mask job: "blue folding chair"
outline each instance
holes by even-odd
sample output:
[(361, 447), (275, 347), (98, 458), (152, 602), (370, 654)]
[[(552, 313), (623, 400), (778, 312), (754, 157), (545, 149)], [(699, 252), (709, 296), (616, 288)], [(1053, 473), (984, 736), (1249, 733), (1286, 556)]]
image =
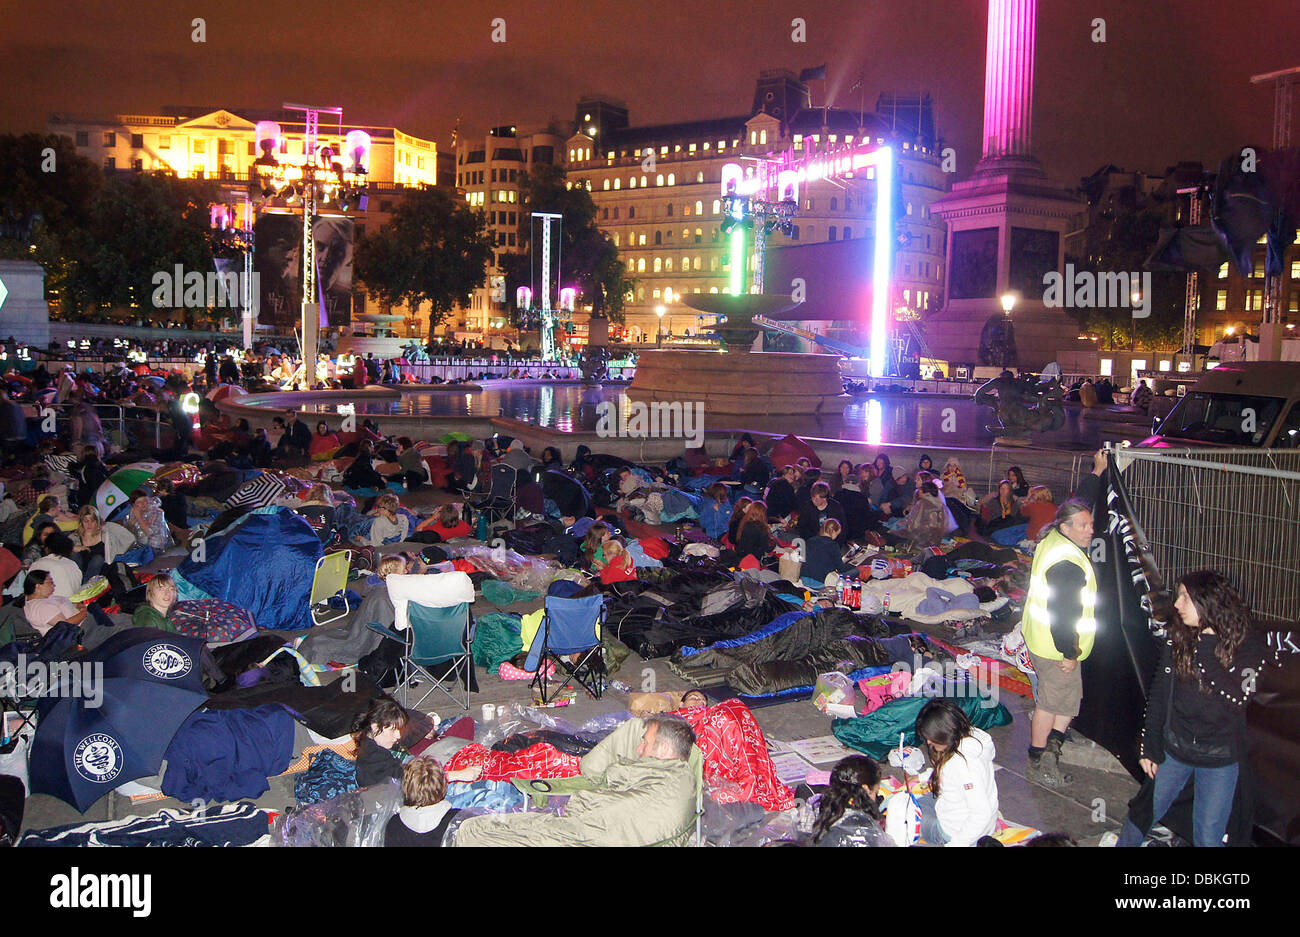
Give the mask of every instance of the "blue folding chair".
[[(606, 611), (602, 594), (572, 599), (549, 595), (545, 598), (545, 614), (531, 645), (524, 670), (536, 672), (531, 685), (538, 690), (542, 703), (549, 703), (570, 680), (578, 681), (593, 698), (600, 698), (607, 680), (601, 649), (600, 628), (605, 619)], [(547, 678), (548, 661), (567, 674), (566, 678), (554, 683)], [(574, 654), (581, 655), (576, 663), (567, 658)]]
[[(398, 675), (403, 708), (410, 708), (409, 691), (422, 680), (430, 682), (429, 689), (413, 704), (418, 709), (435, 690), (440, 690), (468, 712), (471, 688), (474, 681), (472, 651), (475, 623), (467, 603), (444, 607), (429, 607), (412, 602), (408, 606), (409, 627), (402, 633), (391, 631), (375, 623), (366, 625), (389, 639), (404, 641), (404, 652), (399, 664)], [(460, 689), (448, 687), (463, 682), (463, 701), (458, 694)], [(442, 665), (442, 675), (435, 675), (432, 669)]]

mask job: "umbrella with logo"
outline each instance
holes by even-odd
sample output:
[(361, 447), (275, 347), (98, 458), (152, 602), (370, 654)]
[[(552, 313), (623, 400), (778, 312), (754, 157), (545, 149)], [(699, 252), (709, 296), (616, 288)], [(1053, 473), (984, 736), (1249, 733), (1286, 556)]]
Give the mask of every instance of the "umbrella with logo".
[(165, 752), (182, 723), (209, 698), (203, 688), (200, 658), (203, 641), (150, 628), (134, 628), (112, 636), (94, 651), (67, 661), (51, 691), (39, 701), (39, 720), (29, 762), (31, 792), (50, 794), (84, 811), (103, 796), (128, 781), (158, 773)]
[(95, 503), (102, 519), (107, 520), (128, 503), (130, 494), (154, 477), (161, 464), (155, 462), (138, 462), (125, 465), (114, 472), (101, 485), (96, 495)]

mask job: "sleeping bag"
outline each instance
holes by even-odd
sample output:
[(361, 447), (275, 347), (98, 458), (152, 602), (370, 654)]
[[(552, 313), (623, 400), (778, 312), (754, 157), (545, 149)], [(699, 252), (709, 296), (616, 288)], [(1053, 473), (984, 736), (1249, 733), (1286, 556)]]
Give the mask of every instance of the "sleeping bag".
[[(892, 700), (870, 714), (847, 720), (835, 720), (832, 727), (833, 734), (843, 744), (862, 752), (875, 759), (884, 759), (892, 749), (898, 746), (900, 733), (904, 735), (904, 746), (915, 746), (919, 744), (915, 731), (916, 718), (930, 697), (916, 696)], [(990, 698), (967, 695), (959, 697), (946, 697), (963, 709), (974, 727), (986, 730), (1011, 723), (1012, 717), (1004, 705)]]

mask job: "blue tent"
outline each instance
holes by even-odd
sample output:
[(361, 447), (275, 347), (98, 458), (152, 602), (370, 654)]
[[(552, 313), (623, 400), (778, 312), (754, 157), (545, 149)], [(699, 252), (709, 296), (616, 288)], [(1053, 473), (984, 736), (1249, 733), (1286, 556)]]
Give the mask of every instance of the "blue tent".
[(321, 541), (305, 519), (286, 508), (267, 507), (251, 513), (204, 542), (204, 563), (195, 562), (193, 552), (173, 573), (181, 600), (217, 598), (251, 611), (259, 629), (289, 630), (311, 628), (309, 597), (316, 563), (323, 554)]

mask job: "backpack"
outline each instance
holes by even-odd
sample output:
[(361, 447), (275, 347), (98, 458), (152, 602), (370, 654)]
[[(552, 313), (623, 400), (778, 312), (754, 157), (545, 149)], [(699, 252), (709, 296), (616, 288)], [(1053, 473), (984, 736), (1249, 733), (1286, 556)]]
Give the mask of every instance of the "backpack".
[(398, 673), (404, 650), (403, 645), (394, 640), (383, 639), (375, 650), (360, 659), (358, 663), (358, 672), (367, 678), (379, 688), (390, 689), (397, 685)]

